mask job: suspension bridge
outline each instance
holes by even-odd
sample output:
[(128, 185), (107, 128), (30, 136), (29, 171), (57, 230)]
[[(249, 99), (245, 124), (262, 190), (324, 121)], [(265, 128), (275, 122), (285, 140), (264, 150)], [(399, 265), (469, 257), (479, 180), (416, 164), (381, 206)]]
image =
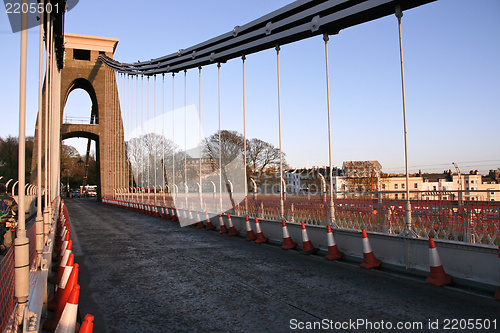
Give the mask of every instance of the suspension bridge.
[[(428, 304), (408, 303), (402, 295), (411, 290), (430, 296), (437, 294), (449, 310), (434, 314), (456, 319), (461, 326), (466, 315), (475, 317), (470, 329), (498, 326), (499, 273), (500, 211), (499, 202), (425, 201), (412, 196), (409, 178), (402, 26), (403, 12), (421, 5), (432, 6), (432, 0), (298, 1), (202, 43), (155, 59), (126, 63), (113, 58), (119, 39), (64, 33), (64, 11), (40, 14), (39, 111), (36, 130), (30, 186), (20, 171), (16, 197), (19, 203), (19, 217), (15, 244), (2, 260), (2, 331), (14, 331), (20, 326), (24, 332), (61, 329), (75, 330), (75, 321), (83, 322), (67, 303), (55, 305), (56, 313), (47, 312), (47, 297), (52, 293), (49, 279), (53, 267), (58, 268), (71, 240), (75, 260), (80, 262), (82, 292), (110, 294), (92, 285), (92, 274), (111, 281), (111, 288), (131, 282), (120, 267), (103, 275), (91, 265), (102, 266), (116, 258), (97, 255), (100, 244), (87, 245), (86, 227), (97, 231), (98, 242), (118, 244), (154, 277), (136, 290), (140, 294), (164, 277), (178, 298), (169, 297), (166, 305), (156, 301), (146, 304), (142, 297), (107, 299), (102, 303), (132, 305), (134, 312), (165, 306), (167, 324), (160, 322), (149, 327), (160, 330), (177, 317), (175, 330), (223, 330), (236, 321), (235, 330), (287, 331), (307, 326), (339, 314), (341, 319), (326, 329), (351, 331), (349, 309), (341, 311), (335, 299), (355, 305), (391, 293), (391, 288), (406, 290), (391, 300), (400, 306), (421, 307), (415, 320), (411, 311), (392, 313), (374, 311), (364, 320), (400, 322), (422, 324), (411, 329), (432, 331), (435, 319), (428, 311)], [(403, 200), (386, 199), (376, 193), (353, 194), (336, 192), (333, 182), (332, 145), (328, 46), (330, 37), (349, 27), (390, 15), (395, 15), (398, 24), (403, 120), (406, 172)], [(280, 77), (281, 46), (317, 36), (323, 36), (325, 59), (325, 120), (328, 124), (329, 167), (322, 177), (322, 192), (299, 197), (287, 192), (283, 164)], [(276, 56), (277, 135), (279, 139), (279, 166), (275, 172), (277, 195), (257, 194), (255, 181), (248, 173), (246, 118), (245, 61), (256, 53), (271, 49)], [(61, 200), (60, 149), (61, 140), (80, 136), (89, 140), (85, 165), (89, 162), (90, 142), (95, 141), (98, 176), (98, 203)], [(242, 83), (243, 140), (240, 147), (231, 147), (221, 126), (221, 74), (227, 62), (241, 60), (241, 76), (235, 79)], [(218, 131), (211, 143), (203, 137), (202, 120), (205, 108), (202, 99), (203, 68), (217, 66), (217, 99)], [(127, 327), (127, 314), (111, 315), (109, 306), (98, 306), (81, 296), (82, 302), (107, 320), (95, 319), (100, 331), (136, 331), (139, 327), (134, 318)], [(83, 88), (91, 98), (92, 106), (88, 123), (69, 121), (63, 110), (71, 91)], [(21, 87), (19, 152), (24, 152), (26, 86), (25, 82), (27, 13), (21, 16)], [(187, 106), (187, 71), (197, 71), (199, 96), (196, 113)], [(210, 280), (202, 271), (212, 269), (209, 274), (222, 277), (230, 283), (230, 293), (218, 286), (205, 298), (204, 287), (196, 284), (197, 278), (206, 286)], [(161, 251), (171, 251), (191, 262), (188, 266), (167, 260), (165, 275), (154, 262)], [(203, 312), (208, 306), (224, 310), (208, 327), (205, 314), (195, 321), (190, 311)], [(327, 308), (339, 309), (332, 313), (324, 309), (325, 300), (318, 286), (331, 290), (328, 276), (335, 275), (335, 290)], [(285, 288), (272, 274), (288, 270), (279, 263), (286, 262), (297, 272), (287, 278), (291, 283)], [(176, 85), (184, 86), (184, 108), (175, 109)], [(363, 285), (362, 302), (341, 289), (352, 290)], [(122, 238), (136, 237), (148, 239), (145, 244), (122, 243)], [(435, 290), (422, 283), (449, 284), (452, 276), (452, 288)], [(229, 299), (248, 292), (257, 293), (258, 300), (245, 296), (237, 304)], [(379, 269), (353, 277), (360, 262), (362, 267)], [(43, 324), (41, 318), (63, 316), (59, 323)], [(77, 298), (79, 288), (67, 289), (66, 300)], [(45, 9), (49, 3), (64, 8), (67, 1), (41, 1)], [(180, 226), (217, 230), (211, 233), (197, 233), (195, 228), (175, 229)], [(388, 289), (372, 281), (382, 277), (390, 281)], [(259, 320), (247, 326), (242, 318), (253, 315)], [(25, 155), (20, 153), (19, 170), (25, 170)], [(340, 260), (340, 268), (318, 257)], [(277, 245), (298, 251), (276, 252)], [(125, 225), (148, 232), (131, 233)], [(217, 252), (231, 253), (229, 263)], [(304, 292), (300, 288), (314, 288), (314, 296)], [(445, 299), (461, 299), (456, 307)], [(281, 305), (285, 309), (283, 314), (271, 310)], [(263, 248), (251, 248), (255, 243), (268, 243)], [(312, 255), (287, 257), (289, 252)], [(144, 318), (161, 321), (149, 312)], [(345, 275), (356, 282), (345, 285)], [(172, 100), (172, 107), (165, 105), (166, 96)], [(183, 133), (184, 140), (179, 141), (175, 133)], [(78, 274), (74, 264), (70, 277)], [(205, 251), (183, 251), (187, 249), (209, 249)], [(472, 294), (463, 295), (465, 289), (473, 290)], [(231, 307), (248, 310), (232, 312)], [(306, 274), (298, 268), (306, 265)], [(121, 225), (119, 220), (134, 222)], [(135, 270), (132, 262), (127, 270)]]

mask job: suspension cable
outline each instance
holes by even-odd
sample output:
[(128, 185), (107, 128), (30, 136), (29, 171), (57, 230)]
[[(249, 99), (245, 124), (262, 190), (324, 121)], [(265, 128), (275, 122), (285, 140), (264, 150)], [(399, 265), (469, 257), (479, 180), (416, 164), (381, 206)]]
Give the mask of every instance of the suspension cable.
[(175, 73), (172, 73), (172, 184), (174, 192), (174, 197), (176, 196), (176, 192), (175, 175)]
[(220, 71), (221, 65), (219, 62), (217, 66), (218, 68), (218, 128), (219, 126), (218, 133), (219, 155), (219, 212), (222, 213), (222, 160), (221, 139), (221, 107), (220, 86)]
[(202, 178), (202, 128), (201, 101), (201, 76), (202, 68), (200, 65), (199, 70), (199, 103), (198, 107), (199, 113), (199, 186), (200, 206), (200, 210), (203, 210), (203, 199)]
[(284, 221), (284, 208), (283, 187), (283, 183), (282, 179), (283, 171), (282, 145), (281, 122), (281, 112), (280, 89), (280, 76), (279, 55), (280, 47), (278, 44), (275, 49), (276, 49), (277, 59), (277, 86), (278, 108), (279, 132), (279, 142), (280, 164), (280, 173), (279, 177), (280, 187), (280, 219)]
[(330, 90), (329, 77), (329, 68), (328, 45), (329, 38), (328, 34), (324, 34), (323, 38), (325, 45), (325, 55), (326, 77), (327, 103), (328, 123), (328, 134), (329, 156), (329, 168), (330, 186), (329, 193), (330, 197), (329, 208), (329, 222), (332, 227), (337, 227), (335, 220), (335, 212), (333, 196), (333, 175), (332, 152), (332, 148), (331, 125)]
[(245, 78), (245, 62), (246, 58), (244, 54), (242, 57), (242, 79), (243, 83), (242, 86), (243, 92), (242, 96), (243, 102), (243, 128), (244, 140), (243, 144), (244, 148), (244, 187), (245, 207), (245, 215), (248, 215), (248, 202), (247, 179), (247, 172), (246, 168), (247, 162), (247, 155), (246, 132), (246, 101)]
[(157, 196), (156, 192), (157, 182), (157, 157), (156, 146), (157, 148), (156, 141), (156, 90), (156, 74), (154, 77), (154, 101), (153, 114), (154, 112), (153, 120), (153, 124), (154, 128), (153, 133), (154, 145), (153, 149), (154, 157), (153, 165), (154, 163), (154, 202), (156, 207), (157, 201)]

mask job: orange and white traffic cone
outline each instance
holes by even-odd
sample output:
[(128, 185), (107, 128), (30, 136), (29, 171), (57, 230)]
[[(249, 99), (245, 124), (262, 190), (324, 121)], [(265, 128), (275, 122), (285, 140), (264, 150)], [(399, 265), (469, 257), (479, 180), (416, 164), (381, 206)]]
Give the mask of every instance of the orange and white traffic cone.
[(93, 324), (94, 316), (90, 314), (88, 314), (85, 316), (85, 320), (82, 324), (78, 333), (92, 333), (93, 331)]
[(289, 234), (286, 224), (285, 220), (282, 220), (282, 222), (283, 238), (284, 242), (281, 248), (286, 250), (295, 248), (297, 244), (293, 242), (293, 241)]
[[(495, 293), (494, 298), (495, 300), (500, 301), (500, 287)], [(499, 268), (500, 266), (500, 246), (498, 247), (499, 257)]]
[(176, 207), (174, 207), (172, 211), (173, 215), (172, 217), (172, 221), (177, 222), (179, 222), (179, 215), (178, 208)]
[(75, 263), (72, 271), (60, 300), (53, 317), (45, 321), (42, 326), (44, 330), (54, 332), (60, 319), (74, 286), (78, 285), (78, 278), (79, 264)]
[(255, 243), (259, 244), (264, 243), (266, 243), (268, 240), (269, 239), (265, 237), (260, 227), (260, 224), (257, 217), (255, 217), (255, 223), (257, 235), (256, 238)]
[(73, 288), (66, 304), (60, 318), (55, 330), (55, 333), (72, 333), (76, 332), (77, 326), (76, 319), (77, 321), (78, 308), (78, 304), (80, 289), (80, 287), (77, 283)]
[(64, 253), (59, 261), (59, 264), (57, 272), (54, 276), (49, 279), (49, 283), (50, 282), (54, 284), (59, 284), (60, 281), (62, 276), (67, 262), (69, 257), (72, 252), (72, 241), (71, 239), (68, 243), (68, 244)]
[(183, 221), (187, 221), (188, 216), (187, 215), (185, 208), (183, 208), (182, 211), (183, 215), (182, 213)]
[(450, 284), (452, 278), (450, 275), (446, 274), (443, 267), (437, 250), (434, 242), (433, 238), (429, 238), (429, 253), (430, 271), (430, 275), (426, 278), (426, 283), (431, 284), (438, 286), (441, 286)]
[(72, 252), (69, 257), (60, 282), (54, 296), (52, 300), (48, 302), (47, 307), (48, 309), (52, 311), (56, 309), (58, 305), (66, 287), (67, 283), (72, 271), (74, 264), (74, 255)]
[(196, 225), (196, 221), (195, 223), (192, 212), (190, 208), (188, 210), (188, 216), (190, 225), (192, 226)]
[(257, 237), (253, 231), (250, 224), (248, 217), (249, 216), (245, 216), (246, 222), (247, 235), (246, 240), (249, 241), (256, 240), (257, 238)]
[(307, 254), (311, 254), (315, 253), (320, 249), (314, 247), (308, 235), (304, 222), (302, 222), (302, 230), (303, 248), (303, 252), (301, 253)]
[(343, 253), (339, 251), (335, 241), (334, 238), (330, 225), (327, 224), (327, 235), (328, 253), (325, 258), (329, 260), (337, 260), (341, 259), (344, 255)]
[(220, 229), (219, 233), (221, 234), (228, 233), (228, 230), (224, 223), (224, 221), (221, 214), (219, 212), (219, 217)]
[(197, 224), (197, 228), (200, 229), (204, 228), (205, 226), (203, 222), (200, 218), (200, 215), (198, 210), (196, 211), (197, 221), (198, 221)]
[(210, 219), (207, 211), (205, 211), (206, 219), (207, 223), (206, 221), (206, 230), (211, 230), (216, 229), (215, 224), (214, 226)]
[(64, 254), (70, 239), (70, 231), (69, 229), (65, 232), (64, 241), (59, 245), (61, 246), (57, 249), (54, 249), (53, 252), (53, 258), (56, 260), (53, 260), (53, 263), (58, 263), (62, 254)]
[(227, 214), (228, 219), (229, 231), (228, 236), (234, 236), (239, 234), (239, 232), (234, 226), (232, 222), (230, 214)]
[(362, 230), (363, 253), (363, 261), (360, 265), (360, 267), (367, 269), (369, 269), (376, 268), (380, 266), (382, 262), (375, 257), (374, 255), (368, 238), (365, 229)]
[(172, 217), (169, 211), (169, 209), (166, 205), (165, 208), (166, 212), (165, 219), (170, 220), (172, 219)]
[(56, 246), (54, 250), (53, 249), (53, 253), (55, 256), (55, 261), (59, 260), (59, 256), (63, 253), (62, 248), (63, 245), (69, 230), (69, 226), (66, 222), (59, 230), (57, 238), (55, 241)]

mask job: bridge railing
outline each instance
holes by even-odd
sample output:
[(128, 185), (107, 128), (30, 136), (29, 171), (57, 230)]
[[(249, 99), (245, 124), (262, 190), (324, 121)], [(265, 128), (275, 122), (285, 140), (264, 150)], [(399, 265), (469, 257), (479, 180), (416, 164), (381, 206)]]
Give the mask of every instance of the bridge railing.
[[(415, 199), (411, 199), (412, 230), (420, 237), (431, 237), (452, 241), (493, 245), (500, 245), (500, 201), (474, 200), (443, 200), (444, 193), (435, 192), (433, 196), (426, 192), (412, 192)], [(384, 192), (342, 192), (335, 194), (334, 202), (335, 222), (339, 228), (353, 230), (364, 230), (397, 235), (406, 229), (406, 199), (394, 199), (396, 193)], [(316, 194), (286, 194), (284, 202), (284, 219), (290, 222), (303, 222), (310, 225), (326, 226), (329, 221), (329, 196), (323, 192)], [(219, 195), (210, 193), (203, 193), (201, 206), (199, 193), (177, 193), (174, 198), (168, 193), (122, 193), (120, 199), (128, 202), (156, 203), (157, 205), (171, 207), (175, 205), (178, 209), (206, 210), (213, 214), (219, 212)], [(227, 212), (233, 215), (255, 217), (272, 220), (280, 220), (280, 196), (275, 194), (249, 194), (246, 200), (237, 203)], [(482, 196), (481, 191), (469, 192), (478, 198)]]

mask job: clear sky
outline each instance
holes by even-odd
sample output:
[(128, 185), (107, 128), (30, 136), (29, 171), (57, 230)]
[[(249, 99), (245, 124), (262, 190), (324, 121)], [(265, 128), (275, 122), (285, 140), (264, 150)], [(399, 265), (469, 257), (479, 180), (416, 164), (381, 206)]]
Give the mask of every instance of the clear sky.
[[(410, 171), (438, 172), (453, 168), (452, 162), (457, 162), (464, 173), (474, 168), (483, 172), (500, 167), (500, 19), (500, 0), (440, 0), (405, 12), (402, 20), (407, 104), (409, 156)], [(403, 120), (397, 18), (390, 16), (344, 30), (330, 39), (329, 50), (332, 123), (333, 164), (339, 167), (345, 160), (379, 160), (385, 172), (404, 172)], [(138, 2), (81, 0), (66, 16), (65, 32), (119, 38), (114, 58), (124, 62), (147, 60), (177, 51), (229, 31), (291, 2), (283, 0), (263, 1), (218, 0), (152, 1)], [(282, 146), (288, 161), (294, 167), (328, 165), (328, 147), (324, 42), (318, 37), (282, 46), (280, 54), (282, 129)], [(278, 129), (276, 55), (274, 49), (247, 56), (246, 76), (247, 138), (257, 137), (278, 146)], [(0, 13), (1, 58), (4, 64), (0, 83), (1, 99), (0, 136), (18, 135), (19, 91), (19, 56), (20, 34), (11, 32), (6, 13)], [(221, 98), (222, 128), (243, 132), (241, 59), (235, 59), (221, 66)], [(28, 30), (28, 74), (27, 135), (33, 135), (36, 120), (38, 78), (38, 27)], [(212, 65), (202, 69), (202, 126), (206, 136), (217, 131), (217, 67)], [(90, 102), (86, 94), (76, 89), (69, 97), (65, 115), (89, 117)], [(187, 76), (187, 103), (198, 108), (198, 70), (189, 70)], [(182, 74), (175, 78), (175, 107), (182, 108), (184, 104), (184, 79)], [(172, 77), (165, 78), (165, 98), (166, 110), (172, 106)], [(69, 141), (81, 150), (85, 145), (83, 139)], [(176, 136), (176, 140), (182, 148), (184, 142)]]

